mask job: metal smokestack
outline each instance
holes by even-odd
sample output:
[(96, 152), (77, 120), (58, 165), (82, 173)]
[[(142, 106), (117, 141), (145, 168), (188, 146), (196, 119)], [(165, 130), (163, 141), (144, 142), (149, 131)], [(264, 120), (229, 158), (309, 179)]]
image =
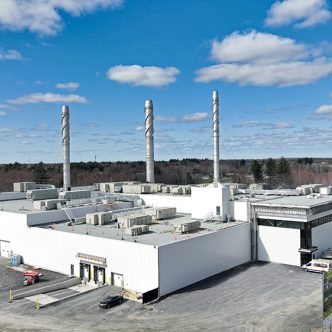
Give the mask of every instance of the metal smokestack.
[(213, 129), (214, 149), (214, 182), (219, 182), (219, 130), (219, 102), (218, 93), (217, 91), (213, 91), (212, 99), (213, 103)]
[(69, 191), (71, 190), (70, 179), (70, 135), (69, 114), (69, 107), (67, 106), (63, 106), (62, 109), (62, 140), (64, 157), (63, 166), (63, 187), (64, 191)]
[(145, 128), (146, 150), (146, 182), (149, 183), (154, 183), (154, 142), (153, 115), (153, 105), (152, 100), (146, 100), (144, 114), (145, 112)]

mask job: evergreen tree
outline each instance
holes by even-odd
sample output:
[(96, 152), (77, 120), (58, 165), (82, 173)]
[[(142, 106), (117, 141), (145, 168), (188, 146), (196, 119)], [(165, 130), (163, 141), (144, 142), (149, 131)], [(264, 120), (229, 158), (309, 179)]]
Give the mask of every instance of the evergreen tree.
[(290, 166), (287, 160), (283, 157), (281, 157), (277, 164), (277, 171), (279, 182), (286, 185), (289, 184), (290, 180)]
[(268, 158), (265, 164), (264, 172), (267, 178), (268, 183), (271, 189), (272, 189), (275, 183), (277, 175), (277, 167), (276, 162), (274, 159), (270, 158)]
[(256, 160), (253, 160), (251, 163), (251, 173), (252, 171), (256, 184), (257, 182), (261, 182), (263, 181), (263, 177), (262, 166), (260, 162)]
[(47, 171), (43, 162), (39, 162), (35, 167), (33, 173), (33, 181), (37, 183), (48, 183), (49, 177)]

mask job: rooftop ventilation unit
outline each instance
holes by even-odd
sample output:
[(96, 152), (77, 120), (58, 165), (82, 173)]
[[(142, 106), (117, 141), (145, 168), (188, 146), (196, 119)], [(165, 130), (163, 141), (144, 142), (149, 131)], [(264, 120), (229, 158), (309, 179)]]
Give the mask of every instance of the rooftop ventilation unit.
[(189, 222), (185, 222), (178, 225), (175, 225), (173, 230), (175, 231), (173, 232), (179, 233), (181, 234), (195, 231), (199, 230), (201, 224), (200, 221), (187, 221)]

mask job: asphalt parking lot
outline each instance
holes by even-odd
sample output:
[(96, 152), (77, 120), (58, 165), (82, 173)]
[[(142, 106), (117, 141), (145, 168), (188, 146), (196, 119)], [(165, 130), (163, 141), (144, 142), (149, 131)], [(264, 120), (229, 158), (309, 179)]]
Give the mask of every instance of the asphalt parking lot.
[[(8, 263), (9, 263), (8, 259), (0, 258), (0, 294), (9, 293), (9, 289), (16, 293), (22, 290), (27, 290), (27, 287), (23, 285), (23, 273), (7, 268)], [(32, 289), (37, 288), (44, 286), (67, 279), (67, 277), (62, 274), (46, 270), (42, 270), (43, 277), (42, 275), (39, 282), (33, 285), (28, 286), (28, 289)]]
[(110, 287), (104, 287), (61, 303), (36, 311), (32, 303), (24, 299), (15, 301), (10, 304), (0, 299), (0, 331), (46, 331), (80, 331), (84, 329), (91, 331), (198, 331), (202, 330), (215, 331), (308, 331), (321, 326), (322, 305), (321, 282), (321, 275), (302, 271), (299, 267), (257, 262), (243, 265), (210, 278), (172, 294), (153, 304), (144, 306), (132, 301), (126, 301), (121, 305), (107, 310), (98, 308), (99, 299), (112, 292)]

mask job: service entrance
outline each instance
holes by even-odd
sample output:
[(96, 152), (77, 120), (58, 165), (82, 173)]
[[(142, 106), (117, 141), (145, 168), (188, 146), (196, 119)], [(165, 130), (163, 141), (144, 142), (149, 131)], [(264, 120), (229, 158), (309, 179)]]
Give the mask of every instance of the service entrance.
[(123, 275), (121, 274), (116, 273), (112, 273), (112, 285), (119, 287), (124, 288)]
[(84, 263), (80, 263), (80, 277), (81, 279), (86, 281), (90, 281), (91, 277), (91, 265), (89, 264)]
[(8, 241), (0, 240), (0, 256), (8, 258), (10, 258), (10, 242)]
[(312, 254), (319, 249), (315, 246), (312, 247), (302, 248), (299, 249), (300, 255), (300, 262), (301, 266), (309, 262), (313, 259), (315, 254)]
[(101, 285), (105, 284), (105, 268), (103, 267), (98, 266), (94, 266), (93, 268), (94, 272), (94, 280), (96, 284)]

